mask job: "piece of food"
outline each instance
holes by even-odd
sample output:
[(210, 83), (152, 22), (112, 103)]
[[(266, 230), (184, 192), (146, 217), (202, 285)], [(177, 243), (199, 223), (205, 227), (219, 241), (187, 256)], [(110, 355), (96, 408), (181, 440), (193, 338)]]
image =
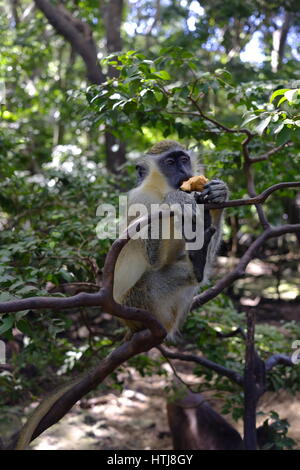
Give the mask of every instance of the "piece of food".
[(198, 191), (202, 192), (204, 190), (204, 186), (209, 180), (203, 175), (197, 175), (199, 176), (194, 176), (192, 177), (188, 180), (184, 182), (183, 183), (179, 188), (185, 191)]

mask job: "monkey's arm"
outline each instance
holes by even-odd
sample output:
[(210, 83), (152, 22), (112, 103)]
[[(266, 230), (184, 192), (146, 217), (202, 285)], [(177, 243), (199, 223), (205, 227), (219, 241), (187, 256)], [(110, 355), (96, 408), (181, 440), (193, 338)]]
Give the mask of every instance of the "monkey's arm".
[[(203, 230), (204, 228), (203, 246), (199, 249), (194, 249), (196, 250), (190, 249), (189, 252), (189, 257), (193, 265), (193, 270), (196, 278), (198, 282), (202, 282), (204, 275), (205, 268), (207, 264), (208, 258), (208, 251), (211, 244), (212, 238), (216, 231), (215, 227), (211, 225), (211, 215), (209, 210), (204, 210), (204, 225)], [(193, 223), (193, 229), (195, 232), (195, 223)]]
[[(206, 278), (209, 276), (211, 267), (213, 263), (215, 257), (221, 241), (223, 222), (223, 209), (211, 209), (209, 212), (211, 219), (211, 224), (215, 229), (215, 233), (212, 235), (207, 248), (204, 273), (203, 272), (203, 277)], [(221, 180), (217, 179), (213, 179), (208, 183), (204, 186), (204, 191), (200, 193), (195, 193), (195, 198), (198, 203), (220, 203), (224, 202), (228, 199), (229, 193), (227, 185)], [(205, 213), (208, 212), (205, 209)]]
[[(147, 234), (147, 238), (142, 238), (135, 240), (137, 251), (143, 254), (144, 264), (143, 268), (154, 270), (158, 270), (175, 261), (179, 256), (184, 254), (185, 248), (185, 241), (182, 235), (181, 229), (176, 228), (176, 224), (175, 219), (182, 216), (184, 205), (191, 206), (192, 210), (187, 216), (192, 218), (197, 213), (197, 205), (194, 196), (179, 190), (175, 190), (169, 192), (160, 204), (160, 208), (162, 212), (162, 217), (158, 220), (157, 218), (151, 222), (145, 230)], [(149, 214), (151, 214), (151, 207), (148, 206)], [(140, 261), (139, 266), (143, 265)]]

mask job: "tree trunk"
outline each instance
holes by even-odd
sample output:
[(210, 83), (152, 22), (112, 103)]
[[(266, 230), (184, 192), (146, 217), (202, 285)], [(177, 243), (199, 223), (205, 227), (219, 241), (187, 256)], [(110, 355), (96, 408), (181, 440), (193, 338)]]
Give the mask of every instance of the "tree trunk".
[[(77, 18), (73, 17), (65, 7), (61, 4), (56, 6), (47, 0), (34, 0), (36, 7), (42, 11), (54, 29), (70, 43), (74, 51), (82, 57), (86, 67), (86, 75), (89, 82), (93, 84), (101, 84), (106, 78), (101, 69), (97, 55), (97, 49), (90, 26), (86, 23)], [(107, 39), (108, 52), (119, 50), (121, 45), (120, 29), (122, 16), (123, 0), (118, 0), (109, 3), (107, 7), (107, 15), (109, 23), (107, 23), (107, 33), (110, 33)], [(125, 146), (109, 132), (105, 132), (106, 164), (108, 169), (116, 173), (120, 165), (124, 164), (126, 160), (125, 151)]]
[[(122, 47), (121, 29), (123, 6), (123, 0), (115, 0), (113, 1), (107, 1), (104, 7), (104, 20), (106, 32), (106, 44), (108, 54), (121, 51)], [(126, 160), (125, 145), (115, 138), (111, 133), (107, 132), (105, 141), (106, 151), (106, 165), (109, 170), (113, 172), (117, 172), (118, 168), (124, 164)], [(113, 67), (109, 65), (108, 72), (108, 77), (110, 78), (118, 76), (118, 71)]]
[(284, 52), (288, 33), (291, 26), (292, 20), (292, 12), (285, 12), (283, 23), (281, 28), (276, 29), (273, 33), (273, 49), (271, 55), (271, 63), (272, 71), (276, 74), (281, 67), (284, 55)]

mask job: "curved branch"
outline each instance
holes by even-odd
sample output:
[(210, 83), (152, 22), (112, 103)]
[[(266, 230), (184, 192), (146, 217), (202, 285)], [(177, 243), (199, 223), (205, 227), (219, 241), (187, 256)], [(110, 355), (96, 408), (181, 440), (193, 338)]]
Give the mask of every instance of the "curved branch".
[(220, 129), (226, 132), (226, 133), (245, 134), (247, 135), (249, 139), (251, 139), (256, 135), (251, 133), (248, 129), (244, 128), (236, 129), (229, 128), (212, 118), (206, 115), (202, 110), (202, 109), (199, 104), (198, 101), (191, 96), (189, 96), (189, 98), (192, 103), (195, 107), (199, 113), (195, 113), (195, 114), (212, 123)]
[(199, 295), (195, 296), (191, 308), (191, 310), (198, 308), (210, 300), (214, 298), (226, 288), (230, 286), (234, 281), (244, 276), (246, 267), (249, 263), (256, 255), (259, 248), (270, 238), (278, 237), (285, 234), (300, 232), (300, 224), (288, 224), (277, 227), (268, 228), (254, 241), (244, 254), (235, 268), (221, 279), (212, 287)]
[[(74, 404), (89, 392), (97, 387), (110, 374), (118, 367), (132, 357), (142, 352), (146, 352), (153, 347), (159, 344), (161, 341), (154, 337), (149, 330), (144, 330), (134, 334), (130, 342), (125, 342), (118, 347), (102, 361), (99, 365), (83, 374), (82, 376), (70, 381), (50, 393), (49, 397), (45, 397), (29, 418), (22, 430), (14, 435), (8, 447), (10, 449), (15, 448), (21, 434), (25, 430), (29, 432), (31, 437), (29, 440), (33, 440), (58, 421), (72, 408)], [(39, 422), (35, 423), (35, 416), (40, 414), (43, 409), (47, 410), (49, 406), (49, 399), (53, 398), (53, 404)]]
[(295, 365), (292, 361), (291, 358), (283, 354), (277, 354), (273, 355), (265, 361), (266, 369), (268, 371), (269, 371), (273, 368), (279, 364), (280, 365), (284, 365), (290, 367), (294, 366)]
[(278, 183), (268, 188), (258, 195), (247, 199), (242, 199), (230, 200), (223, 203), (215, 204), (205, 204), (205, 209), (217, 209), (231, 207), (260, 204), (266, 201), (267, 198), (275, 191), (285, 188), (289, 188), (300, 187), (300, 182), (281, 182), (283, 183)]
[(74, 404), (89, 392), (94, 389), (110, 374), (118, 367), (132, 357), (142, 352), (145, 352), (161, 342), (156, 340), (148, 330), (144, 330), (132, 336), (131, 342), (126, 342), (122, 344), (117, 348), (108, 356), (95, 368), (85, 373), (81, 380), (77, 383), (58, 400), (40, 422), (33, 434), (32, 439), (34, 439), (39, 435), (58, 421), (71, 409)]
[(271, 149), (263, 154), (256, 157), (251, 157), (251, 163), (255, 163), (267, 160), (268, 158), (281, 150), (286, 146), (290, 146), (292, 142), (288, 141), (280, 145)]

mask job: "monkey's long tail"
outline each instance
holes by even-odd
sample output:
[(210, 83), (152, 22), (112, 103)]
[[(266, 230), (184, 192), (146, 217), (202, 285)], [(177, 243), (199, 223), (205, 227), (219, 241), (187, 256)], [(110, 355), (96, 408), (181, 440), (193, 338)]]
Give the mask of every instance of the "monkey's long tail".
[(21, 430), (19, 434), (15, 450), (23, 450), (27, 448), (32, 438), (32, 436), (38, 425), (51, 408), (56, 402), (60, 398), (71, 388), (78, 383), (82, 379), (79, 377), (65, 385), (55, 391), (49, 396), (42, 401), (29, 417), (26, 423)]

